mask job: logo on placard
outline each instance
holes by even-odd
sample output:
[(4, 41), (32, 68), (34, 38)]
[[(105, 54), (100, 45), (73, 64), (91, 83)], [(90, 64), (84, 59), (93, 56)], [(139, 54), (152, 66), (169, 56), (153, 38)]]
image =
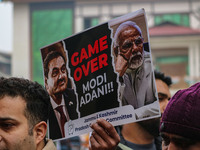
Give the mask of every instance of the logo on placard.
[(68, 128), (69, 135), (73, 135), (74, 131), (74, 125), (70, 120)]

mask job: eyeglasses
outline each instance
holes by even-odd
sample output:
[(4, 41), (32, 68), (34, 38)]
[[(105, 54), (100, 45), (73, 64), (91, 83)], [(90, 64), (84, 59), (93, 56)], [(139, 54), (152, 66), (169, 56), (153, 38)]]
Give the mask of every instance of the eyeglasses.
[(130, 40), (124, 41), (126, 42), (122, 45), (122, 49), (124, 49), (125, 50), (130, 48), (133, 47), (133, 41), (137, 47), (138, 46), (141, 44), (143, 44), (144, 39), (140, 36), (138, 37), (132, 41)]
[(143, 38), (139, 36), (138, 38), (134, 40), (134, 41), (137, 46), (143, 43), (144, 39)]

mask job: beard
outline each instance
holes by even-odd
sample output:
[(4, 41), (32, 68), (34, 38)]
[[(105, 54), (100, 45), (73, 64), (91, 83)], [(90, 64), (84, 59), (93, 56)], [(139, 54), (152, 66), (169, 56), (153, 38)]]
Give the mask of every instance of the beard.
[(138, 52), (136, 53), (135, 53), (130, 57), (129, 62), (129, 67), (127, 68), (132, 69), (136, 69), (142, 65), (143, 63), (144, 57), (144, 53)]
[(159, 130), (160, 122), (160, 118), (156, 118), (152, 119), (143, 121), (137, 122), (140, 126), (144, 128), (144, 130), (145, 130), (151, 135), (155, 138), (155, 137), (159, 136)]

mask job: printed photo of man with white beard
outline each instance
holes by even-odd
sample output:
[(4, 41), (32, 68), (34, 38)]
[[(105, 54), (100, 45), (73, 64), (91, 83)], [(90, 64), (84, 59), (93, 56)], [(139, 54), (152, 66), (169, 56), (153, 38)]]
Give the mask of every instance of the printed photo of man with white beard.
[[(151, 104), (157, 100), (156, 96), (156, 92), (152, 65), (151, 63), (150, 52), (144, 50), (144, 39), (142, 35), (142, 32), (139, 26), (135, 22), (131, 21), (127, 21), (120, 24), (116, 30), (113, 40), (114, 40), (113, 44), (113, 48), (115, 57), (115, 69), (117, 73), (118, 71), (119, 76), (119, 80), (121, 83), (120, 93), (121, 95), (122, 105), (132, 105), (135, 110), (141, 107), (146, 105)], [(155, 111), (151, 114), (142, 115), (142, 119), (159, 113), (159, 110), (152, 111)]]

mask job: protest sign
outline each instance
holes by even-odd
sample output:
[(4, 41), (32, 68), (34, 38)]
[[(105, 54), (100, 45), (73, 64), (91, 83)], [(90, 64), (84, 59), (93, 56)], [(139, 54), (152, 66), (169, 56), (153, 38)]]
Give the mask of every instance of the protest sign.
[(64, 39), (47, 46), (41, 48), (44, 72), (44, 78), (45, 86), (51, 98), (50, 102), (51, 104), (49, 123), (49, 137), (55, 140), (76, 136), (91, 131), (90, 124), (99, 118), (103, 118), (115, 125), (117, 125), (144, 120), (160, 116), (159, 105), (156, 92), (150, 51), (148, 31), (144, 9), (134, 12), (117, 18)]

